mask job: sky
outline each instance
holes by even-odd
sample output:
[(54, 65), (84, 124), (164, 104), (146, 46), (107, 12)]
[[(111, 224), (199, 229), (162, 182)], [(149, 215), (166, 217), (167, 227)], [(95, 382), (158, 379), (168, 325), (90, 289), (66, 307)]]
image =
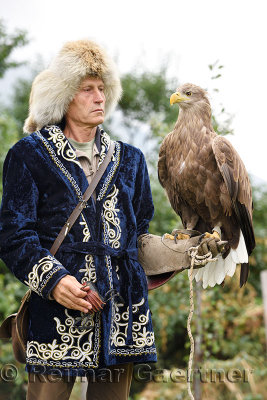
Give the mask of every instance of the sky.
[[(66, 41), (84, 38), (92, 39), (103, 45), (116, 60), (121, 74), (139, 68), (155, 71), (168, 60), (168, 75), (177, 78), (177, 84), (191, 82), (209, 90), (212, 107), (217, 110), (222, 104), (227, 112), (234, 116), (232, 124), (234, 135), (228, 136), (243, 160), (249, 173), (267, 182), (267, 129), (265, 124), (267, 100), (267, 53), (266, 48), (267, 32), (265, 0), (248, 1), (244, 0), (167, 0), (163, 1), (139, 0), (132, 1), (122, 0), (44, 0), (0, 0), (0, 15), (10, 33), (17, 27), (28, 31), (30, 42), (27, 46), (14, 52), (13, 58), (17, 60), (28, 60), (29, 65), (21, 71), (7, 73), (5, 77), (0, 83), (1, 94), (8, 90), (19, 74), (23, 73), (32, 66), (40, 55), (46, 66)], [(223, 66), (221, 79), (212, 80), (208, 66), (218, 60)], [(220, 92), (214, 92), (213, 88), (218, 88)]]

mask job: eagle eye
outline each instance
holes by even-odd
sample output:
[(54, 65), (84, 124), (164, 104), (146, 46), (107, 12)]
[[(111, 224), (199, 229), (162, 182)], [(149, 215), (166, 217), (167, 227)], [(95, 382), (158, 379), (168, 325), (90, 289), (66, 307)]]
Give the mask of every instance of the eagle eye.
[(192, 92), (191, 91), (187, 91), (186, 94), (187, 96), (191, 96), (192, 94)]

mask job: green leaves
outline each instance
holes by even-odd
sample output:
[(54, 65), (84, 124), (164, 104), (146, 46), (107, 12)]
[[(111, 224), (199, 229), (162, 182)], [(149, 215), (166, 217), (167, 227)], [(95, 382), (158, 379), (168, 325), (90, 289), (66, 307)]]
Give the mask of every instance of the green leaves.
[(0, 78), (2, 78), (7, 70), (11, 68), (15, 68), (23, 64), (22, 62), (16, 62), (9, 59), (13, 51), (17, 48), (26, 45), (28, 42), (28, 40), (26, 32), (22, 30), (17, 30), (12, 34), (8, 34), (4, 25), (3, 21), (0, 20)]
[(166, 78), (166, 67), (162, 67), (158, 72), (144, 72), (140, 74), (134, 72), (125, 74), (122, 78), (123, 94), (122, 100), (120, 102), (119, 107), (123, 113), (123, 118), (125, 118), (127, 125), (131, 123), (132, 119), (136, 119), (143, 122), (149, 123), (150, 119), (156, 114), (160, 117), (162, 122), (176, 121), (178, 113), (177, 108), (171, 108), (169, 102), (169, 98), (171, 94), (177, 86), (178, 82)]
[(11, 115), (7, 114), (9, 113), (4, 111), (0, 117), (0, 144), (1, 148), (0, 153), (0, 197), (2, 194), (2, 180), (3, 166), (4, 160), (9, 149), (12, 145), (16, 143), (19, 137), (16, 122)]

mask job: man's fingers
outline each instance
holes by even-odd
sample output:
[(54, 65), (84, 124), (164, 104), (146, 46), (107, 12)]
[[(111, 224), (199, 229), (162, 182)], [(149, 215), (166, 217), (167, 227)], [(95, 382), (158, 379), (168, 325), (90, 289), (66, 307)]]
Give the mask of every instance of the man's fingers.
[(87, 313), (91, 311), (91, 310), (88, 309), (88, 307), (80, 306), (68, 299), (64, 299), (58, 302), (60, 303), (60, 304), (69, 309), (77, 310), (83, 312), (83, 313)]
[(70, 275), (66, 275), (61, 279), (52, 291), (52, 294), (57, 301), (58, 296), (59, 297), (64, 293), (71, 292), (76, 297), (84, 298), (86, 295), (83, 290), (80, 290), (83, 286), (78, 282), (76, 278)]
[(86, 299), (84, 299), (78, 298), (71, 293), (66, 298), (74, 304), (78, 306), (83, 307), (87, 309), (91, 309), (92, 307), (91, 303)]
[(70, 292), (76, 297), (80, 298), (84, 298), (86, 296), (86, 292), (83, 292), (85, 291), (81, 289), (82, 287), (81, 285), (81, 288), (74, 287), (70, 287)]
[(73, 309), (79, 310), (83, 312), (88, 312), (98, 311), (103, 309), (104, 302), (102, 301), (97, 292), (79, 283), (75, 277), (68, 275), (62, 279), (56, 287), (53, 293), (55, 300), (64, 306)]
[(63, 301), (65, 303), (71, 303), (73, 306), (70, 308), (81, 310), (85, 312), (92, 309), (92, 304), (84, 299), (79, 298), (75, 296), (70, 292), (66, 292), (62, 294), (58, 300), (62, 305)]
[(71, 293), (76, 297), (78, 297), (82, 298), (86, 296), (86, 292), (84, 292), (83, 287), (76, 279), (74, 277), (75, 281), (68, 284), (68, 288)]

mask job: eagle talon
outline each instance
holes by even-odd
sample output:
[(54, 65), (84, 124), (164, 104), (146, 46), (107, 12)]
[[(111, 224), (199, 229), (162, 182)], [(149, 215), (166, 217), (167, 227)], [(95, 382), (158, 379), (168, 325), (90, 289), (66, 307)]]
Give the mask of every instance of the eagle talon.
[(190, 238), (190, 235), (182, 233), (183, 232), (175, 232), (174, 235), (172, 234), (165, 233), (164, 235), (164, 239), (167, 239), (174, 240), (174, 241), (177, 245), (177, 240), (186, 240)]
[(167, 233), (164, 234), (164, 239), (168, 239), (173, 240), (176, 238), (172, 235)]
[(174, 240), (177, 245), (177, 240), (186, 240), (190, 238), (190, 235), (179, 232), (178, 232), (174, 234)]
[(213, 231), (213, 233), (212, 234), (208, 232), (205, 232), (203, 237), (205, 238), (209, 238), (217, 240), (221, 240), (221, 238), (218, 232), (217, 231)]

